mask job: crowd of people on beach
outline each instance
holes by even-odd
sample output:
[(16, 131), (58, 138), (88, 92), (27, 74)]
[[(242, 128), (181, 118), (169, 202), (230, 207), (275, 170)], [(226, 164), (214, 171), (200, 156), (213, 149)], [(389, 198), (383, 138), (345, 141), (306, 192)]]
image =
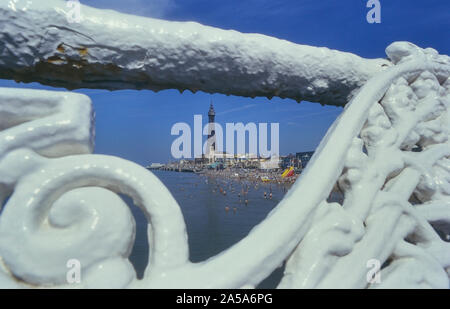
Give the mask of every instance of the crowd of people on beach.
[[(281, 171), (266, 171), (247, 169), (221, 169), (217, 170), (207, 170), (202, 173), (198, 174), (211, 188), (211, 192), (220, 196), (226, 197), (224, 209), (226, 213), (230, 212), (237, 213), (240, 206), (249, 206), (251, 203), (249, 193), (252, 193), (252, 198), (258, 200), (257, 204), (261, 202), (262, 198), (268, 200), (280, 201), (295, 182), (299, 175), (297, 174), (287, 177), (282, 177)], [(335, 186), (327, 199), (328, 202), (336, 202), (342, 204), (344, 197), (340, 189)], [(185, 191), (184, 186), (179, 189)], [(194, 183), (195, 187), (199, 183)], [(194, 197), (190, 193), (189, 197)]]
[[(205, 181), (213, 186), (212, 193), (217, 193), (224, 196), (232, 194), (236, 195), (237, 200), (236, 204), (246, 206), (250, 205), (249, 191), (253, 190), (257, 191), (261, 191), (261, 197), (268, 200), (272, 200), (275, 189), (284, 195), (297, 178), (297, 175), (283, 178), (279, 171), (264, 172), (256, 170), (228, 169), (224, 169), (222, 170), (209, 170), (201, 175), (207, 178)], [(234, 214), (239, 209), (235, 206), (226, 205), (224, 210), (228, 213), (232, 210)]]
[(282, 173), (278, 170), (270, 171), (264, 171), (253, 169), (224, 169), (220, 170), (208, 170), (204, 173), (208, 176), (213, 177), (219, 177), (225, 179), (242, 180), (246, 180), (252, 182), (265, 182), (279, 184), (293, 184), (296, 180), (299, 174), (295, 174), (292, 176), (286, 177), (282, 177)]

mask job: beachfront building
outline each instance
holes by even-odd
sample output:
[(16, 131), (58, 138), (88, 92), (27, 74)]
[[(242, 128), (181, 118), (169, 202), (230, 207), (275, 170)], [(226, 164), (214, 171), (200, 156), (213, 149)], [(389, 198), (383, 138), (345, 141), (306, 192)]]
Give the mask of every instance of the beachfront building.
[(163, 167), (165, 165), (161, 163), (151, 163), (151, 164), (146, 167), (146, 168), (151, 169), (158, 169)]
[(224, 152), (220, 152), (216, 151), (214, 153), (215, 156), (214, 157), (215, 162), (223, 164), (223, 166), (234, 166), (234, 156), (235, 155)]
[(234, 166), (238, 167), (247, 168), (258, 168), (259, 163), (259, 159), (257, 155), (249, 153), (244, 153), (246, 154), (235, 154), (234, 157)]
[(288, 167), (301, 168), (301, 164), (299, 160), (295, 155), (291, 154), (288, 155), (280, 157), (280, 167), (284, 169)]
[(265, 158), (260, 158), (259, 161), (259, 169), (264, 170), (277, 170), (280, 168), (282, 160), (281, 159), (279, 156), (275, 156), (277, 157)]
[(295, 156), (300, 163), (300, 167), (303, 168), (305, 168), (311, 158), (314, 153), (314, 151), (311, 151), (307, 152), (297, 152)]

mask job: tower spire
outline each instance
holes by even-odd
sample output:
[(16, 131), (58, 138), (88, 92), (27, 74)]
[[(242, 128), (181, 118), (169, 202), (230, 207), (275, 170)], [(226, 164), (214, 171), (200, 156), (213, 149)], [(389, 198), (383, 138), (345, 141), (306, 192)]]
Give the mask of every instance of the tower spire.
[[(215, 111), (213, 106), (212, 99), (210, 105), (210, 106), (208, 114), (208, 115), (210, 119), (212, 115), (214, 117), (215, 115)], [(214, 122), (213, 120), (212, 122)]]
[(209, 111), (208, 110), (209, 127), (208, 144), (208, 154), (210, 162), (214, 162), (215, 160), (215, 150), (216, 145), (215, 128), (215, 111), (213, 106), (212, 99), (211, 101)]

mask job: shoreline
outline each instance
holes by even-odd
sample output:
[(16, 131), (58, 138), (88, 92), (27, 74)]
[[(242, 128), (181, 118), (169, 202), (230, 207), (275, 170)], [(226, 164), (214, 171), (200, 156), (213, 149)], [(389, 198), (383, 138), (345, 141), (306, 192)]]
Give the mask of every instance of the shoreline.
[(285, 184), (292, 185), (297, 179), (300, 174), (295, 174), (289, 177), (281, 177), (282, 172), (278, 171), (274, 172), (265, 172), (256, 170), (247, 170), (239, 169), (229, 170), (226, 169), (222, 170), (207, 170), (201, 174), (211, 177), (217, 177), (231, 180), (246, 181), (255, 183), (274, 184), (278, 184), (280, 185)]
[[(254, 187), (257, 191), (260, 186), (269, 187), (269, 193), (276, 188), (281, 189), (284, 195), (292, 186), (301, 174), (294, 174), (293, 176), (282, 178), (280, 170), (269, 172), (265, 172), (258, 170), (248, 170), (239, 168), (241, 169), (206, 170), (204, 170), (200, 173), (195, 173), (195, 175), (208, 178), (212, 180), (212, 183), (219, 183), (223, 186), (227, 186), (234, 182), (239, 183), (247, 188)], [(336, 184), (331, 191), (327, 199), (328, 202), (336, 202), (342, 205), (344, 197)], [(183, 173), (182, 171), (177, 171), (161, 169), (158, 171), (165, 171)], [(268, 181), (262, 181), (263, 177), (267, 177)], [(193, 172), (188, 174), (194, 174)]]
[(273, 184), (287, 184), (292, 185), (298, 178), (301, 174), (295, 174), (284, 178), (280, 175), (282, 175), (283, 170), (269, 171), (263, 171), (259, 170), (238, 168), (236, 169), (225, 169), (219, 170), (205, 169), (198, 172), (193, 170), (189, 170), (163, 169), (165, 168), (157, 169), (152, 169), (148, 168), (148, 170), (155, 171), (165, 171), (181, 173), (195, 173), (196, 175), (203, 176), (226, 179), (236, 181), (247, 181), (256, 183)]

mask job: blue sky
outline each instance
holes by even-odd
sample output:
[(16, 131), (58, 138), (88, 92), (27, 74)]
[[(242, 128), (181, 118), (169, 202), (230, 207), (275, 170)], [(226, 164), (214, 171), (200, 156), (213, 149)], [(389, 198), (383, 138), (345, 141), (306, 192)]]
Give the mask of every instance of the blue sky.
[[(344, 1), (328, 0), (221, 0), (80, 0), (81, 3), (101, 8), (108, 8), (127, 13), (180, 21), (192, 20), (207, 25), (244, 32), (260, 33), (307, 45), (322, 46), (355, 53), (368, 58), (385, 57), (384, 48), (394, 41), (408, 40), (422, 47), (432, 47), (444, 54), (450, 54), (450, 5), (448, 0), (406, 1), (381, 0), (381, 24), (368, 24), (366, 20), (366, 0), (348, 0)], [(210, 102), (214, 102), (218, 122), (280, 122), (280, 154), (314, 150), (330, 125), (341, 112), (342, 108), (304, 102), (300, 104), (288, 99), (243, 98), (231, 96), (205, 94), (201, 92), (194, 94), (187, 91), (182, 94), (174, 90), (168, 90), (157, 93), (150, 91), (128, 91), (76, 90), (90, 96), (97, 114), (96, 127), (97, 136), (95, 152), (120, 156), (144, 165), (153, 162), (166, 162), (170, 157), (170, 147), (176, 137), (170, 135), (171, 126), (177, 122), (193, 123), (193, 114), (206, 115)], [(0, 86), (49, 89), (56, 89), (35, 84), (17, 84), (11, 81), (0, 81)]]

